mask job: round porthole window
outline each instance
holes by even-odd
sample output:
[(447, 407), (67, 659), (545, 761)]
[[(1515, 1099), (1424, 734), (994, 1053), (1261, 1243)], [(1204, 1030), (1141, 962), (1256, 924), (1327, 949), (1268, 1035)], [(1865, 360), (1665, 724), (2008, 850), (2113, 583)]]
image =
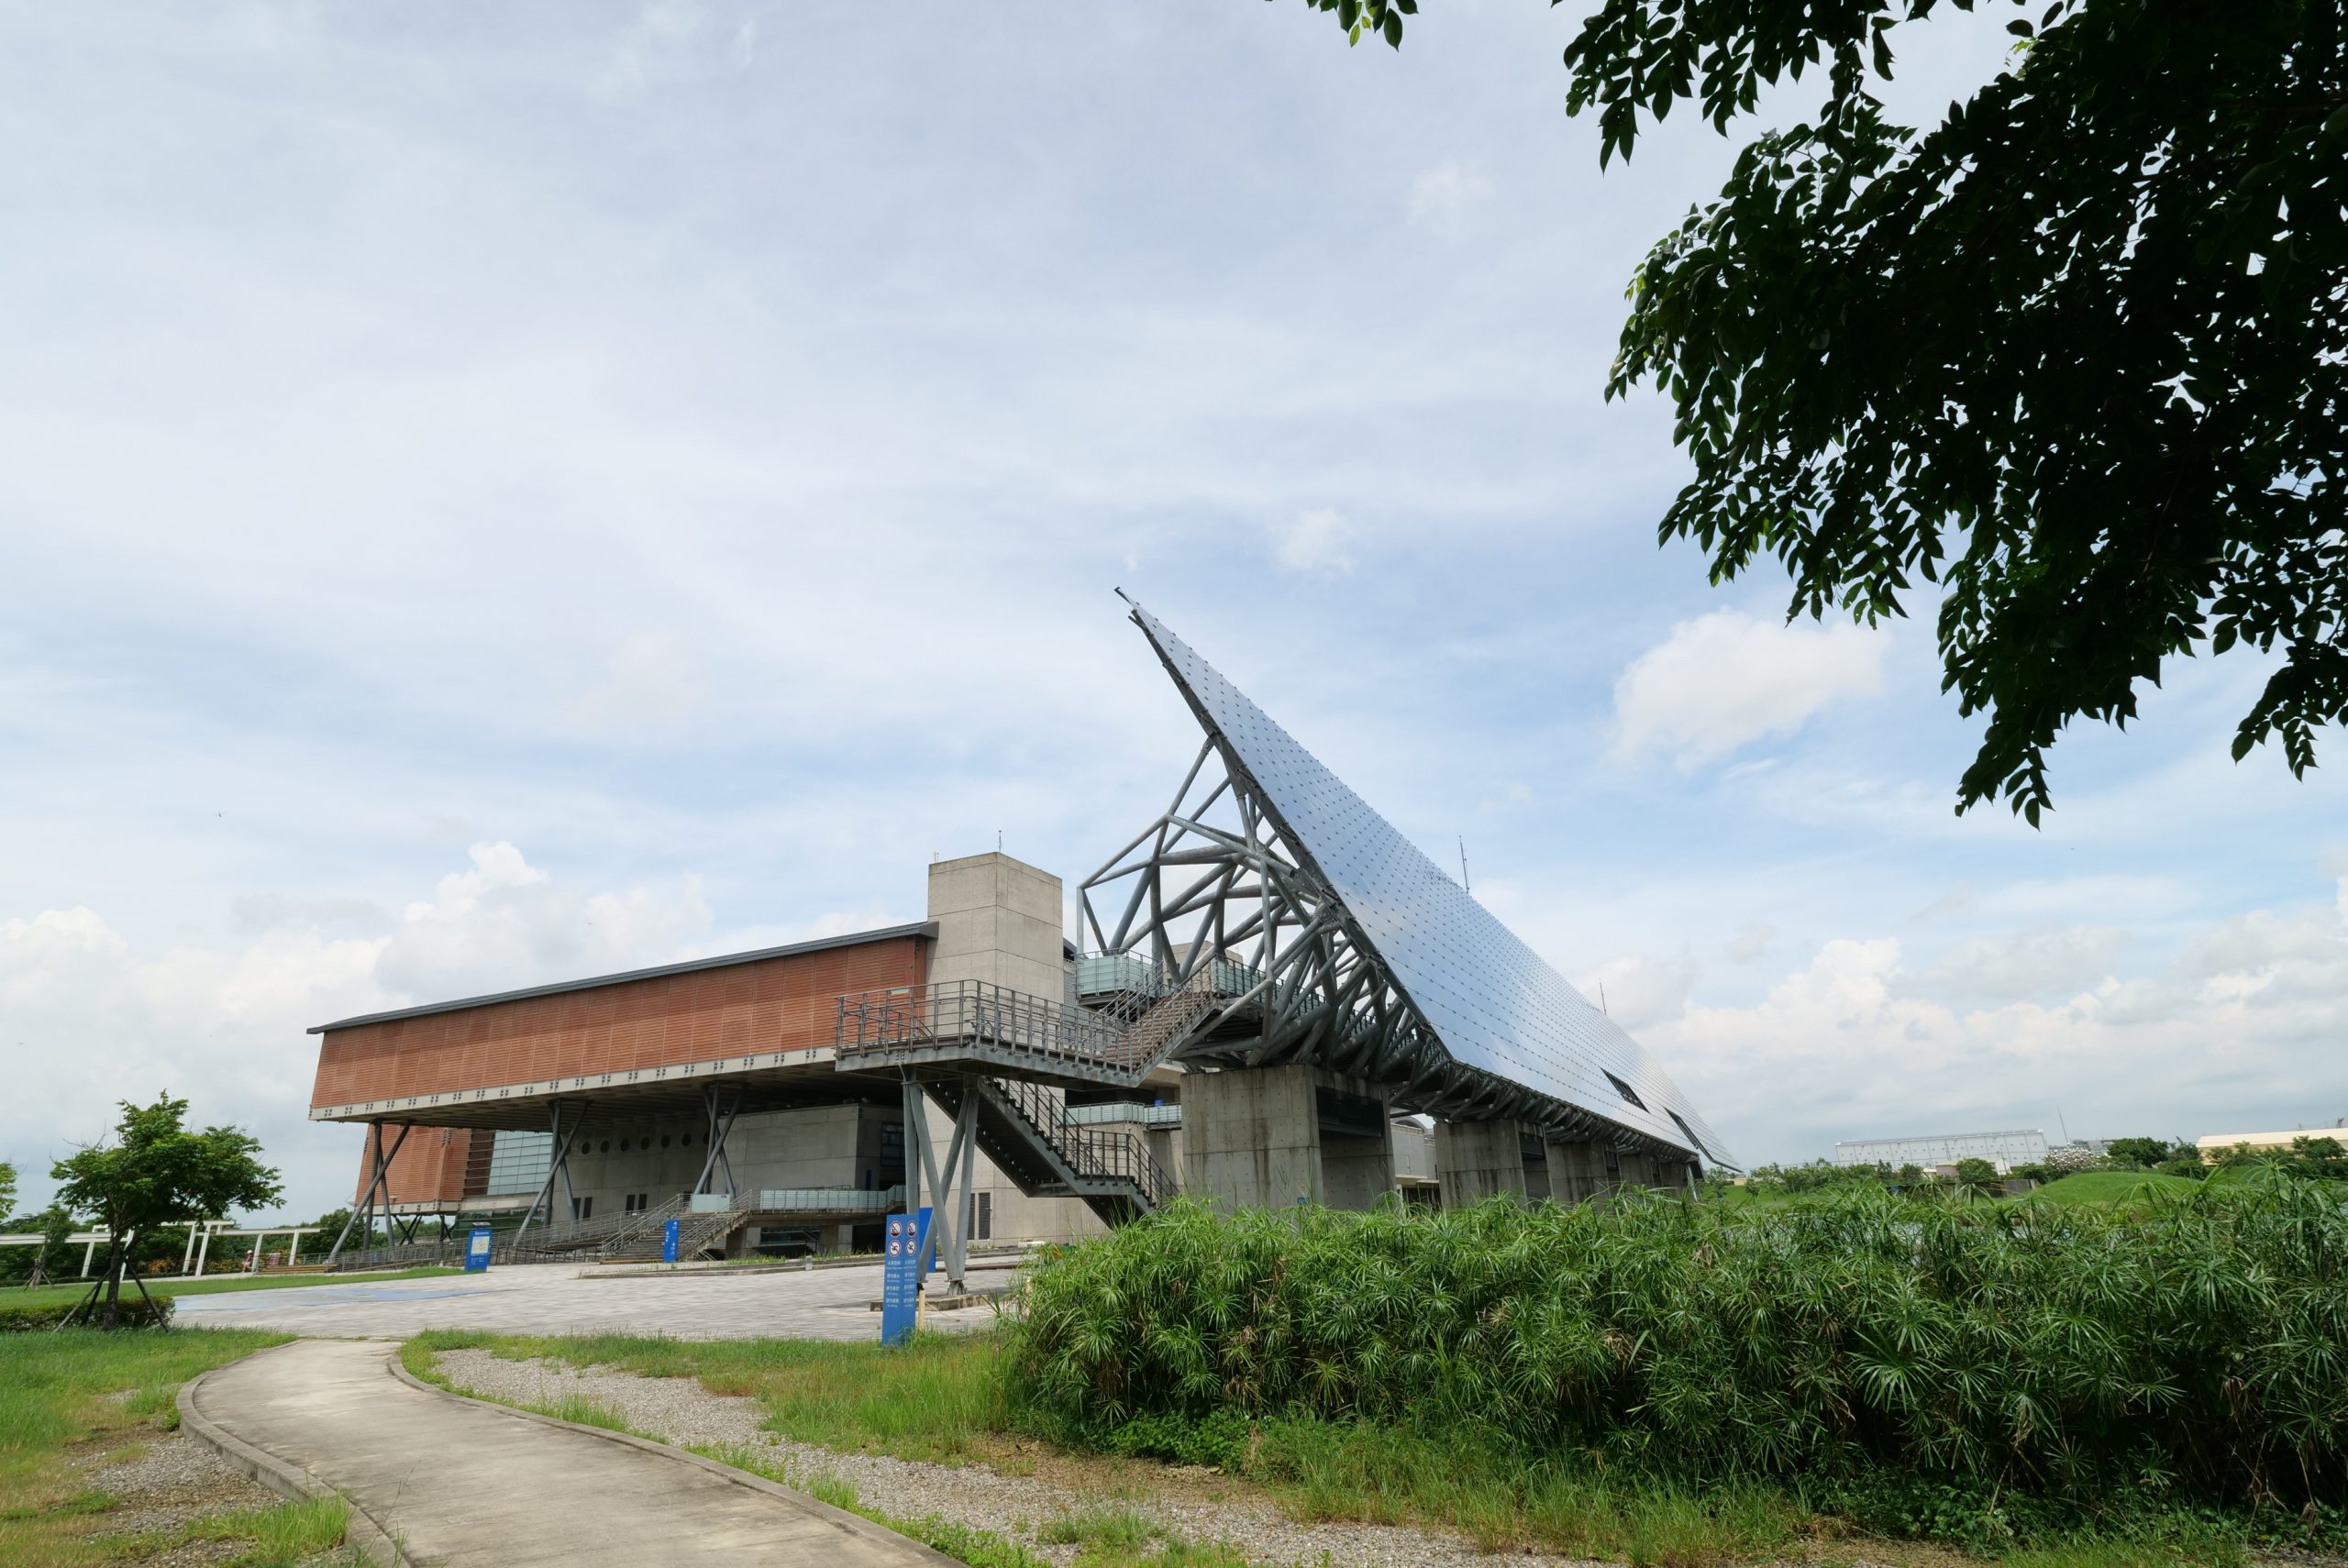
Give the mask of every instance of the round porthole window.
[(629, 1140), (623, 1138), (618, 1141), (618, 1151), (624, 1154), (629, 1151)]
[(612, 1145), (610, 1140), (606, 1139), (602, 1142), (598, 1153), (608, 1154), (612, 1152)]
[(661, 1147), (665, 1149), (670, 1146), (671, 1141), (670, 1135), (661, 1135), (660, 1143)]
[(692, 1140), (692, 1134), (688, 1132), (681, 1135), (681, 1145), (684, 1147), (690, 1147)]

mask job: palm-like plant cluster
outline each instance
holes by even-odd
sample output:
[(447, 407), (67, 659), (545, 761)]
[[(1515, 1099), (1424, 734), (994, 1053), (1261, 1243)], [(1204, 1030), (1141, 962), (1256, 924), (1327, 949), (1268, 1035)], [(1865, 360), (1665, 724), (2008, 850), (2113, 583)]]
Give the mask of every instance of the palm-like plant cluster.
[(1655, 1475), (1820, 1480), (1888, 1466), (2087, 1501), (2125, 1489), (2295, 1506), (2348, 1496), (2348, 1218), (2333, 1187), (2269, 1179), (2153, 1200), (2124, 1213), (1846, 1188), (1783, 1206), (1637, 1198), (1571, 1209), (1497, 1202), (1460, 1212), (1215, 1211), (1186, 1202), (1052, 1259), (1036, 1271), (1008, 1360), (1013, 1400), (1038, 1430), (1102, 1434), (1130, 1422), (1299, 1416), (1447, 1427)]

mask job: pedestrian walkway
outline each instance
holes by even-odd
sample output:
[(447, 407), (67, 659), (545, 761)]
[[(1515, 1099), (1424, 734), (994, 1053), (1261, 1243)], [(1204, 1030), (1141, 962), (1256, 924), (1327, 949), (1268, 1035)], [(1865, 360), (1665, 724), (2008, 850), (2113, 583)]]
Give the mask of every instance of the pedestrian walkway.
[(393, 1376), (394, 1345), (370, 1342), (302, 1341), (268, 1350), (205, 1375), (191, 1390), (191, 1436), (213, 1428), (343, 1495), (419, 1565), (625, 1564), (626, 1568), (841, 1564), (855, 1568), (950, 1568), (951, 1560), (868, 1521), (711, 1463), (563, 1427), (424, 1388)]
[[(773, 1337), (852, 1341), (879, 1339), (880, 1320), (869, 1305), (882, 1295), (882, 1268), (877, 1263), (812, 1270), (618, 1275), (578, 1264), (502, 1265), (482, 1274), (402, 1280), (369, 1280), (363, 1276), (310, 1286), (178, 1297), (175, 1320), (188, 1325), (265, 1329), (306, 1335), (409, 1337), (431, 1327), (533, 1334), (624, 1333), (701, 1340)], [(947, 1331), (985, 1328), (997, 1320), (991, 1305), (925, 1314), (925, 1328)]]

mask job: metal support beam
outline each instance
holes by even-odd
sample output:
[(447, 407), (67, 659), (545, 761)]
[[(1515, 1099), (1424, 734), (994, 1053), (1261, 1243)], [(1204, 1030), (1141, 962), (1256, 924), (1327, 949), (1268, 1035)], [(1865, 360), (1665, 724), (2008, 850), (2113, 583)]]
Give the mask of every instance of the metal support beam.
[(567, 1158), (574, 1139), (586, 1120), (587, 1105), (583, 1100), (577, 1105), (578, 1114), (566, 1130), (563, 1118), (566, 1102), (559, 1099), (548, 1101), (553, 1153), (548, 1175), (525, 1214), (509, 1245), (517, 1245), (543, 1206), (549, 1208), (549, 1223), (553, 1189), (559, 1177), (575, 1210), (576, 1196), (568, 1174)]
[(703, 1096), (705, 1121), (705, 1154), (703, 1165), (692, 1189), (696, 1194), (714, 1192), (712, 1182), (721, 1168), (726, 1184), (725, 1190), (729, 1194), (737, 1190), (727, 1146), (733, 1125), (740, 1111), (741, 1097), (737, 1088), (728, 1099), (725, 1093), (726, 1086), (714, 1084), (703, 1086)]
[(371, 1133), (369, 1146), (372, 1153), (370, 1178), (360, 1203), (355, 1205), (330, 1252), (327, 1261), (328, 1268), (338, 1260), (339, 1253), (352, 1228), (363, 1212), (368, 1218), (369, 1234), (371, 1238), (375, 1198), (379, 1190), (387, 1190), (389, 1167), (413, 1128), (413, 1123), (403, 1123), (401, 1132), (387, 1154), (382, 1147), (383, 1121), (377, 1120), (369, 1123)]

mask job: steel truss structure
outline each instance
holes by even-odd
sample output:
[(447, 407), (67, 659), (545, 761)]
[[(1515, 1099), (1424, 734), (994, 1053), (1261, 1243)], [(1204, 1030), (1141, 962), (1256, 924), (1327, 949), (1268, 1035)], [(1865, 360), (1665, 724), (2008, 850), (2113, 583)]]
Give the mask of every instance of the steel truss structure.
[(1192, 987), (1219, 994), (1170, 1054), (1174, 1059), (1229, 1067), (1257, 1067), (1303, 1062), (1382, 1088), (1396, 1108), (1456, 1121), (1517, 1118), (1556, 1140), (1590, 1140), (1679, 1157), (1685, 1151), (1451, 1058), (1328, 885), (1302, 863), (1271, 812), (1212, 734), (1202, 745), (1167, 810), (1080, 886), (1080, 952), (1139, 958), (1160, 995)]
[(1144, 609), (1131, 611), (1205, 732), (1202, 744), (1168, 808), (1079, 887), (1079, 994), (1092, 1006), (1121, 989), (1165, 997), (1189, 991), (1203, 998), (1175, 1036), (1156, 1042), (1161, 1057), (1235, 1069), (1303, 1062), (1372, 1085), (1394, 1108), (1458, 1122), (1514, 1119), (1548, 1140), (1597, 1142), (1622, 1151), (1728, 1163), (1690, 1106), (1641, 1050), (1235, 688)]

